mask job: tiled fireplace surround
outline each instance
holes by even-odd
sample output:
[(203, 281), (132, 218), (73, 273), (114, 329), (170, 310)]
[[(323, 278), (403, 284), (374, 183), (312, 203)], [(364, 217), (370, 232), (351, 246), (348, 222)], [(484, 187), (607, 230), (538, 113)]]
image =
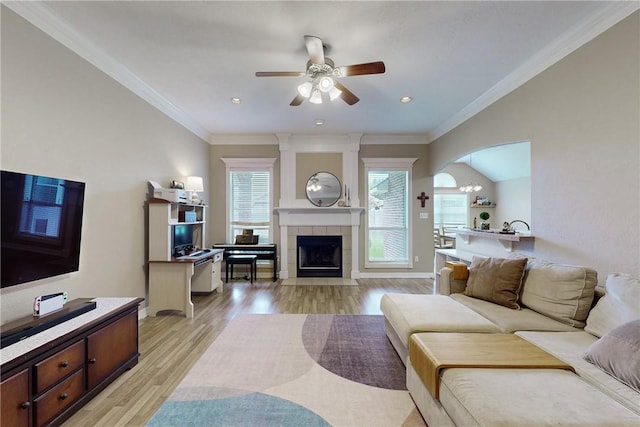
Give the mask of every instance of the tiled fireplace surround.
[(351, 227), (341, 226), (293, 226), (288, 228), (288, 264), (287, 269), (289, 273), (289, 277), (296, 277), (297, 251), (297, 236), (342, 236), (342, 261), (343, 277), (349, 278), (352, 270)]
[[(290, 134), (279, 134), (280, 166), (280, 198), (278, 206), (274, 210), (279, 217), (280, 247), (280, 279), (296, 278), (296, 236), (301, 235), (342, 235), (342, 246), (343, 278), (360, 279), (359, 262), (359, 238), (361, 218), (364, 209), (359, 207), (358, 184), (358, 156), (361, 134), (352, 134), (342, 138), (326, 140), (321, 137), (313, 138), (307, 137), (302, 141), (293, 140)], [(336, 205), (329, 207), (315, 207), (308, 200), (295, 198), (295, 180), (307, 180), (308, 176), (296, 177), (296, 153), (342, 153), (342, 185), (347, 185), (350, 190), (351, 207), (340, 207)]]

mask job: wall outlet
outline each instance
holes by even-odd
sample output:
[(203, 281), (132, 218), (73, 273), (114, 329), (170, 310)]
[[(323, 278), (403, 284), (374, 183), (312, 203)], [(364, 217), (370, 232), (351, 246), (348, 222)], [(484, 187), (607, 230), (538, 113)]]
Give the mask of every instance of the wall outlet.
[(414, 258), (414, 262), (417, 262), (415, 263), (419, 262), (419, 256), (415, 256)]
[(419, 214), (419, 218), (422, 219), (428, 219), (429, 217), (429, 213), (427, 212), (420, 212)]

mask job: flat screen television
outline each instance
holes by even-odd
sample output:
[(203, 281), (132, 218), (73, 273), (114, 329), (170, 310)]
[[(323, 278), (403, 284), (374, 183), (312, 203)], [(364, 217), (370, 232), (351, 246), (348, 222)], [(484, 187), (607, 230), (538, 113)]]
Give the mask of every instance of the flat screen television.
[(80, 246), (82, 226), (85, 183), (58, 178), (3, 171), (1, 173), (1, 228), (0, 277), (1, 287), (6, 287), (73, 272), (79, 269)]
[(173, 237), (172, 241), (173, 249), (173, 254), (175, 255), (182, 250), (189, 247), (193, 245), (193, 225), (185, 224), (180, 225), (175, 225), (173, 228)]

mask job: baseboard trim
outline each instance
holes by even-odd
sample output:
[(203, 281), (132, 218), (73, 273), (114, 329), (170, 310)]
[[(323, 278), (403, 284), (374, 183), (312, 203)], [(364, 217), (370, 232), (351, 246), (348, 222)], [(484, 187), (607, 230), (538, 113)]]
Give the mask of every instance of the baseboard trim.
[(360, 272), (360, 278), (365, 279), (369, 278), (374, 279), (378, 278), (385, 279), (435, 279), (435, 273), (421, 272), (410, 273), (398, 272)]

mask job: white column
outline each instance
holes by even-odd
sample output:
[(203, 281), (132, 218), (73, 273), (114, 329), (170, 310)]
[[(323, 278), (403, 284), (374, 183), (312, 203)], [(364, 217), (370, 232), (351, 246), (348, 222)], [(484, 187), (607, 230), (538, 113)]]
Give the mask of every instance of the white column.
[(279, 207), (286, 207), (291, 206), (295, 193), (295, 177), (291, 179), (292, 173), (295, 174), (295, 156), (291, 155), (289, 139), (291, 135), (289, 134), (276, 134), (279, 142), (280, 160), (280, 194)]
[(343, 154), (343, 178), (349, 189), (351, 206), (356, 207), (360, 207), (359, 194), (358, 156), (362, 134), (349, 134), (350, 141)]
[(279, 259), (280, 266), (279, 279), (285, 279), (289, 278), (288, 271), (288, 228), (290, 220), (288, 212), (283, 211), (279, 211), (280, 237), (280, 261)]

